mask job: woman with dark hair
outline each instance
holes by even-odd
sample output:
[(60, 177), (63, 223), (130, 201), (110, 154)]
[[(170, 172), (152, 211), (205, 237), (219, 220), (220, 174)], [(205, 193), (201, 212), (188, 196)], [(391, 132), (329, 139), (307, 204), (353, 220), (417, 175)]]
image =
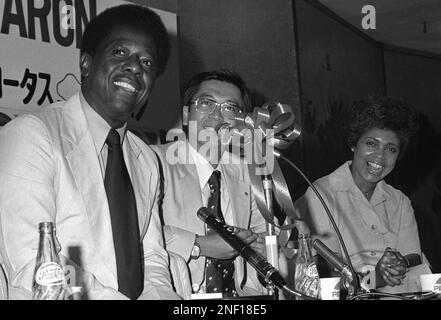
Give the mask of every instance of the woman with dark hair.
[[(348, 161), (328, 175), (319, 179), (314, 183), (330, 210), (344, 241), (354, 268), (363, 276), (363, 280), (372, 288), (388, 292), (402, 292), (417, 291), (421, 290), (418, 277), (408, 276), (411, 269), (425, 269), (424, 273), (431, 273), (427, 266), (421, 267), (422, 255), (417, 226), (410, 200), (400, 191), (385, 182), (384, 179), (394, 168), (398, 159), (402, 157), (412, 135), (417, 129), (415, 112), (402, 102), (387, 97), (369, 98), (353, 103), (348, 130), (348, 142), (353, 154), (352, 161)], [(296, 207), (309, 223), (313, 237), (321, 240), (333, 251), (344, 259), (343, 252), (332, 224), (318, 198), (311, 188), (296, 202)], [(319, 269), (324, 273), (327, 269)]]

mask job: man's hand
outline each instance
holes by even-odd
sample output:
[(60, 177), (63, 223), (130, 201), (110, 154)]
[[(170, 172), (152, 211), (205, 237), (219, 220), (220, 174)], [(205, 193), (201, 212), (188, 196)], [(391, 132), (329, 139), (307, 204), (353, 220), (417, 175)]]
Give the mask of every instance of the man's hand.
[[(230, 246), (220, 235), (216, 234), (201, 236), (199, 239), (201, 250), (201, 255), (213, 258), (220, 259), (231, 259), (236, 257), (239, 253)], [(264, 238), (250, 230), (235, 227), (231, 227), (238, 238), (240, 238), (245, 244), (250, 245), (250, 247), (263, 256), (265, 256), (265, 249)]]
[(250, 245), (251, 248), (264, 258), (266, 259), (266, 254), (265, 233), (259, 233), (257, 239), (253, 242)]

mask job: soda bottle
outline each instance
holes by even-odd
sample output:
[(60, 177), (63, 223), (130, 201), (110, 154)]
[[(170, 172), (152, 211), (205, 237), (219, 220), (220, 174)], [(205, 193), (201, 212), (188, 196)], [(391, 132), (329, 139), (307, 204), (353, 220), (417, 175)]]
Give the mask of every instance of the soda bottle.
[(296, 290), (308, 296), (315, 298), (319, 298), (320, 290), (320, 281), (318, 272), (317, 267), (313, 259), (311, 252), (311, 248), (309, 234), (300, 233), (298, 237), (299, 247), (295, 260), (295, 274), (294, 285)]
[(64, 299), (65, 292), (64, 287), (65, 279), (63, 269), (61, 265), (56, 245), (54, 233), (55, 232), (54, 227), (52, 222), (42, 222), (38, 224), (39, 234), (39, 242), (34, 273), (33, 285), (32, 289), (33, 293), (33, 300), (59, 300)]

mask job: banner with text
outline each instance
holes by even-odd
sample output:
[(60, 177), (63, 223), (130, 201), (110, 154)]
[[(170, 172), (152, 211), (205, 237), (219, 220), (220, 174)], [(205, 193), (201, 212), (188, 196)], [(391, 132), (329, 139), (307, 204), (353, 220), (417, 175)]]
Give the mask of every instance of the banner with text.
[[(106, 8), (130, 2), (119, 0), (1, 0), (0, 5), (0, 111), (12, 117), (31, 111), (35, 111), (45, 105), (58, 101), (66, 100), (80, 88), (79, 55), (80, 40), (86, 24), (94, 17)], [(170, 59), (165, 72), (158, 80), (148, 103), (147, 112), (134, 114), (130, 122), (131, 126), (139, 129), (154, 128), (168, 129), (173, 126), (176, 119), (164, 117), (168, 110), (174, 118), (179, 117), (179, 76), (177, 44), (177, 21), (176, 14), (151, 8), (160, 15), (169, 32), (172, 48)]]

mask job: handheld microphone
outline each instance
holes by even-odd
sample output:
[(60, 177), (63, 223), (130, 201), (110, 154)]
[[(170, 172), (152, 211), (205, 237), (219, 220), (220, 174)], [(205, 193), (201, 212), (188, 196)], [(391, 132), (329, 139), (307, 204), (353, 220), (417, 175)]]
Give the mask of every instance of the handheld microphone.
[(219, 219), (212, 214), (206, 207), (201, 207), (197, 212), (197, 216), (207, 224), (212, 229), (217, 233), (234, 249), (264, 278), (266, 282), (271, 283), (283, 290), (287, 283), (280, 274), (277, 269), (276, 269), (250, 247), (234, 234), (230, 227), (229, 227)]

